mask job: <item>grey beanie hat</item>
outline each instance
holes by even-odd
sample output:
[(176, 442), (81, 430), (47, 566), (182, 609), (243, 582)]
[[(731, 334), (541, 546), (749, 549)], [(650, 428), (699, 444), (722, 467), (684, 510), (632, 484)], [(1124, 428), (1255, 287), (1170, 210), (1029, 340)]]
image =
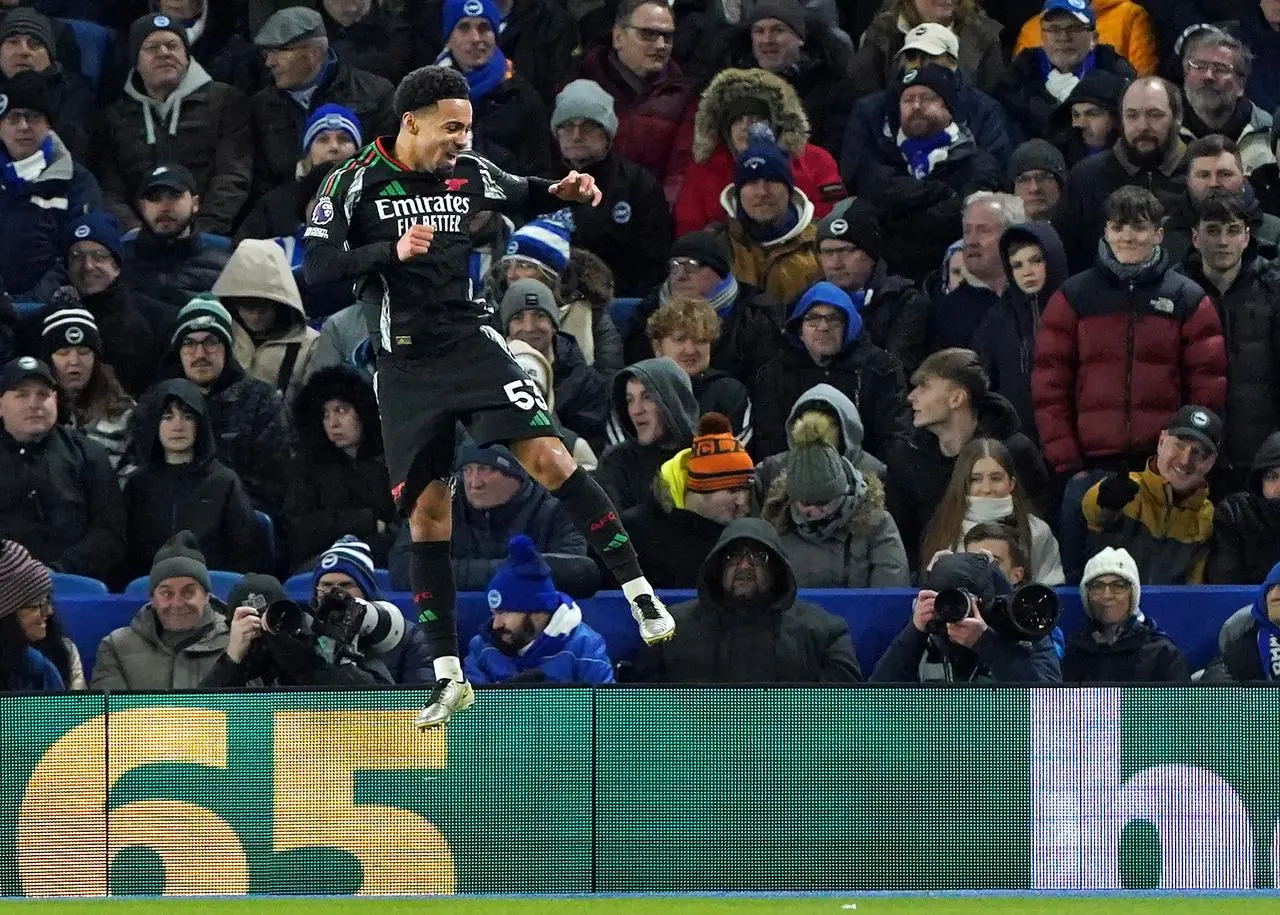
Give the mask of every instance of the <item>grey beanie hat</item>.
[(529, 278), (522, 278), (511, 284), (504, 295), (499, 310), (501, 329), (504, 336), (512, 319), (522, 312), (531, 309), (541, 311), (547, 315), (555, 329), (559, 330), (560, 321), (559, 310), (553, 293), (547, 285), (535, 279)]
[(153, 592), (165, 580), (177, 577), (189, 577), (194, 579), (207, 591), (211, 590), (207, 564), (196, 537), (190, 530), (184, 530), (177, 533), (156, 552), (149, 576), (149, 591)]
[(848, 493), (850, 485), (843, 458), (835, 447), (824, 442), (796, 448), (788, 453), (786, 463), (786, 491), (790, 501), (814, 504), (827, 503)]
[(600, 125), (611, 141), (615, 138), (618, 128), (618, 119), (615, 112), (613, 98), (596, 82), (586, 79), (577, 79), (568, 83), (556, 97), (555, 104), (550, 120), (550, 125), (553, 132), (567, 121), (577, 119), (592, 121)]

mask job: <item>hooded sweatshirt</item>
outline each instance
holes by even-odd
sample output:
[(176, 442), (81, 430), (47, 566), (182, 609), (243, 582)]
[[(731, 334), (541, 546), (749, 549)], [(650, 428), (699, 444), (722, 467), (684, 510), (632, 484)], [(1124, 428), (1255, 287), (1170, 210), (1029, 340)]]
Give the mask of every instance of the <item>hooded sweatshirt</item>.
[(1259, 447), (1253, 462), (1248, 490), (1231, 494), (1219, 503), (1214, 512), (1211, 547), (1206, 567), (1206, 581), (1217, 584), (1251, 584), (1263, 581), (1273, 566), (1280, 561), (1280, 500), (1268, 499), (1263, 495), (1262, 482), (1267, 471), (1280, 467), (1280, 432), (1274, 432)]
[[(250, 375), (274, 386), (284, 394), (286, 402), (291, 402), (312, 371), (311, 363), (320, 337), (319, 332), (308, 326), (301, 295), (283, 250), (271, 240), (245, 239), (237, 246), (212, 289), (235, 319), (233, 329), (235, 358)], [(264, 301), (275, 305), (276, 317), (274, 328), (265, 334), (251, 333), (239, 315), (237, 305)]]
[[(135, 432), (151, 441), (144, 464), (127, 480), (124, 489), (127, 516), (128, 570), (130, 578), (148, 573), (156, 551), (178, 531), (189, 530), (195, 534), (210, 569), (248, 572), (260, 563), (258, 526), (251, 504), (238, 475), (215, 458), (215, 444), (207, 413), (206, 400), (197, 387), (185, 379), (171, 379), (157, 385), (158, 396), (146, 401), (146, 413), (136, 418)], [(158, 436), (160, 419), (174, 400), (195, 417), (196, 435), (192, 461), (182, 464), (168, 464)]]
[[(662, 679), (672, 683), (763, 684), (852, 682), (863, 679), (845, 621), (812, 603), (797, 599), (797, 582), (776, 529), (761, 519), (743, 518), (729, 524), (700, 568), (697, 598), (670, 608), (679, 632), (675, 639), (659, 648), (657, 661)], [(767, 553), (773, 577), (772, 592), (752, 605), (727, 596), (720, 580), (726, 553), (743, 544)]]
[[(1085, 626), (1070, 637), (1062, 662), (1063, 682), (1069, 685), (1127, 683), (1189, 682), (1190, 676), (1185, 658), (1172, 642), (1140, 609), (1141, 585), (1137, 565), (1127, 550), (1107, 547), (1091, 558), (1085, 567), (1079, 589), (1086, 620)], [(1090, 607), (1088, 586), (1091, 581), (1104, 575), (1120, 577), (1130, 583), (1132, 604), (1128, 617), (1118, 623), (1105, 625), (1095, 618)]]
[(161, 133), (173, 136), (178, 133), (183, 103), (192, 94), (212, 82), (212, 78), (196, 59), (189, 59), (189, 66), (181, 81), (171, 94), (164, 100), (153, 99), (141, 88), (141, 79), (136, 70), (131, 70), (125, 83), (124, 94), (138, 102), (142, 108), (145, 128), (145, 138), (148, 145), (156, 145)]
[[(616, 441), (601, 456), (596, 478), (610, 495), (619, 512), (652, 499), (651, 482), (663, 463), (691, 444), (699, 413), (690, 380), (684, 371), (669, 357), (656, 357), (638, 362), (625, 368), (615, 376), (612, 393), (613, 415), (610, 421), (610, 439)], [(637, 441), (635, 427), (627, 411), (626, 394), (627, 382), (632, 379), (639, 381), (655, 404), (664, 430), (663, 436), (649, 446)]]

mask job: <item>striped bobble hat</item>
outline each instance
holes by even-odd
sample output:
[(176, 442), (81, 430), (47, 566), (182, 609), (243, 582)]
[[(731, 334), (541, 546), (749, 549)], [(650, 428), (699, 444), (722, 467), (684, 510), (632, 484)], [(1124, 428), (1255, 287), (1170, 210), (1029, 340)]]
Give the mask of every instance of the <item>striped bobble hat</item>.
[(534, 219), (513, 233), (507, 247), (505, 258), (519, 258), (535, 262), (558, 277), (564, 272), (568, 265), (570, 256), (570, 239), (575, 227), (572, 214), (567, 207), (558, 211)]
[(54, 296), (55, 309), (46, 315), (43, 321), (41, 338), (46, 359), (59, 349), (74, 346), (86, 346), (96, 354), (101, 355), (102, 349), (100, 332), (92, 313), (80, 305), (77, 296), (74, 300), (75, 304), (60, 308), (59, 298), (62, 292), (61, 288)]
[(694, 492), (708, 492), (744, 488), (749, 485), (754, 474), (754, 463), (746, 450), (734, 435), (730, 420), (723, 414), (711, 412), (702, 416), (692, 443), (687, 464), (688, 473), (687, 490)]
[(336, 572), (347, 574), (359, 585), (366, 599), (371, 600), (381, 599), (381, 594), (374, 576), (375, 568), (370, 546), (353, 535), (344, 535), (337, 540), (322, 556), (313, 574), (312, 587), (313, 592), (321, 577), (326, 574)]
[(52, 583), (50, 571), (45, 565), (34, 558), (22, 544), (9, 540), (0, 540), (0, 619), (16, 613), (20, 608), (30, 606), (49, 597), (52, 591)]

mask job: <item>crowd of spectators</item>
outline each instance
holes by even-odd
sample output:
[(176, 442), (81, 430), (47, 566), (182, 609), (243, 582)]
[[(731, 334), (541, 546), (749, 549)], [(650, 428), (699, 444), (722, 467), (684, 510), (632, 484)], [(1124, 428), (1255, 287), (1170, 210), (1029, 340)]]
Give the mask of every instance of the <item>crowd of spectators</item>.
[[(394, 588), (407, 586), (408, 536), (388, 493), (364, 289), (308, 283), (302, 269), (305, 225), (331, 169), (397, 127), (394, 84), (428, 63), (461, 70), (471, 88), (474, 150), (513, 174), (590, 173), (604, 196), (517, 225), (497, 212), (471, 218), (473, 289), (550, 407), (568, 446), (613, 497), (655, 587), (696, 589), (697, 599), (674, 608), (678, 639), (635, 660), (630, 677), (703, 682), (843, 682), (864, 677), (839, 618), (797, 597), (797, 589), (919, 587), (911, 621), (867, 678), (887, 682), (980, 678), (1017, 682), (1186, 681), (1187, 665), (1139, 605), (1142, 585), (1255, 584), (1259, 598), (1229, 622), (1208, 679), (1280, 678), (1280, 302), (1280, 3), (1264, 0), (449, 0), (0, 0), (0, 686), (85, 686), (85, 675), (52, 607), (50, 572), (97, 577), (116, 590), (144, 578), (149, 602), (99, 649), (90, 686), (172, 688), (270, 682), (251, 664), (259, 617), (212, 596), (209, 570), (245, 572), (260, 592), (289, 575), (344, 571), (361, 600), (381, 601), (369, 569), (388, 569)], [(611, 682), (615, 671), (574, 601), (600, 587), (601, 568), (559, 504), (500, 446), (459, 443), (453, 550), (459, 589), (489, 591), (494, 617), (466, 659), (473, 679)], [(939, 588), (961, 587), (994, 600), (1027, 581), (1079, 587), (1089, 625), (1069, 637), (1000, 642), (980, 616), (941, 627), (932, 601)], [(401, 655), (376, 658), (350, 682), (411, 682), (426, 665), (412, 623)]]

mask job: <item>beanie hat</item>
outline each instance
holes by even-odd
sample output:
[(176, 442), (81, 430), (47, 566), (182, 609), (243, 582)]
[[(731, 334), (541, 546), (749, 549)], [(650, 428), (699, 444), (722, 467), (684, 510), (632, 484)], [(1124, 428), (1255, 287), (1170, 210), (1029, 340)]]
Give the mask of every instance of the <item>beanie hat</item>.
[(50, 571), (44, 564), (35, 559), (21, 543), (9, 540), (0, 540), (0, 619), (16, 613), (20, 608), (31, 605), (49, 596), (53, 590)]
[[(90, 311), (82, 307), (76, 295), (74, 307), (60, 307), (58, 299), (72, 299), (60, 288), (54, 295), (53, 310), (44, 318), (41, 338), (44, 351), (49, 357), (60, 348), (74, 346), (86, 346), (99, 356), (102, 352), (101, 338), (95, 319)], [(63, 287), (74, 293), (74, 289)]]
[(598, 83), (588, 79), (577, 79), (568, 83), (556, 97), (550, 123), (553, 132), (567, 121), (578, 119), (590, 121), (599, 125), (612, 141), (615, 137), (619, 126), (613, 99)]
[(748, 130), (748, 141), (746, 149), (736, 158), (734, 170), (734, 187), (740, 188), (747, 183), (758, 180), (772, 181), (785, 184), (789, 188), (794, 188), (794, 178), (789, 156), (777, 143), (772, 130), (765, 124), (755, 123)]
[(954, 119), (960, 110), (958, 80), (954, 72), (942, 66), (930, 63), (914, 70), (906, 70), (897, 86), (897, 98), (911, 86), (924, 86), (935, 92), (942, 100)]
[(554, 613), (563, 604), (572, 603), (572, 599), (557, 590), (549, 567), (529, 537), (522, 534), (511, 538), (508, 545), (508, 555), (495, 571), (489, 582), (487, 595), (488, 605), (492, 612), (541, 612)]
[(1044, 139), (1035, 138), (1020, 144), (1011, 154), (1007, 170), (1007, 182), (1010, 187), (1014, 187), (1017, 177), (1030, 170), (1042, 170), (1051, 174), (1063, 190), (1066, 185), (1067, 166), (1063, 154), (1055, 147)]
[(445, 0), (442, 9), (442, 37), (446, 43), (459, 21), (464, 18), (484, 18), (489, 22), (495, 35), (501, 31), (502, 16), (494, 0)]
[(553, 293), (545, 284), (535, 279), (523, 278), (511, 284), (504, 295), (499, 310), (499, 317), (504, 335), (512, 319), (522, 312), (531, 309), (540, 311), (547, 315), (555, 329), (559, 329), (560, 319), (556, 302)]
[(347, 107), (333, 103), (327, 103), (317, 108), (306, 120), (302, 143), (302, 153), (305, 155), (318, 135), (323, 131), (338, 130), (346, 132), (352, 139), (357, 148), (363, 146), (360, 120), (357, 114)]
[(1012, 593), (1012, 588), (998, 565), (984, 553), (953, 553), (939, 558), (927, 575), (926, 588), (936, 591), (957, 588), (962, 589), (977, 597), (982, 604), (988, 606), (992, 604), (996, 597)]
[(1132, 611), (1137, 612), (1140, 606), (1140, 574), (1134, 558), (1125, 548), (1105, 547), (1086, 563), (1079, 587), (1082, 604), (1087, 616), (1089, 612), (1089, 604), (1087, 595), (1088, 583), (1094, 579), (1103, 575), (1114, 575), (1128, 581), (1131, 586), (1133, 598)]
[(523, 481), (527, 477), (523, 468), (508, 449), (501, 445), (492, 445), (482, 448), (469, 439), (458, 449), (455, 465), (459, 470), (467, 464), (478, 464), (496, 469), (509, 476)]
[(38, 112), (51, 119), (55, 108), (53, 92), (45, 73), (25, 69), (0, 82), (0, 117), (11, 110), (23, 109)]
[(850, 489), (845, 460), (832, 442), (838, 435), (832, 418), (818, 411), (811, 411), (802, 415), (793, 426), (791, 447), (786, 456), (786, 494), (791, 501), (813, 504), (823, 504), (845, 495)]
[(701, 416), (692, 444), (687, 464), (688, 472), (687, 490), (691, 492), (709, 492), (744, 488), (749, 485), (754, 473), (754, 463), (739, 440), (734, 436), (730, 420), (721, 413), (711, 412)]
[(52, 23), (50, 19), (34, 9), (18, 7), (10, 10), (0, 22), (0, 41), (18, 35), (25, 35), (38, 41), (50, 55), (51, 60), (56, 59), (57, 48)]
[(708, 230), (701, 230), (683, 235), (674, 242), (669, 255), (671, 259), (682, 258), (689, 258), (710, 269), (723, 279), (731, 274), (731, 261), (728, 246), (722, 235)]
[(243, 576), (229, 592), (225, 604), (231, 614), (239, 607), (246, 606), (262, 611), (279, 601), (287, 600), (288, 596), (283, 586), (277, 578), (271, 575), (259, 573), (251, 573)]
[(209, 576), (205, 558), (200, 550), (197, 538), (191, 530), (183, 530), (171, 537), (155, 554), (149, 577), (149, 591), (153, 592), (165, 580), (178, 577), (190, 577), (197, 581), (207, 592), (211, 590)]
[(129, 30), (129, 54), (128, 61), (131, 68), (136, 66), (141, 47), (149, 36), (158, 31), (164, 31), (174, 34), (179, 38), (188, 54), (191, 50), (186, 30), (181, 23), (165, 15), (157, 13), (141, 16), (132, 23)]
[(753, 25), (765, 19), (775, 19), (782, 22), (803, 40), (806, 36), (806, 27), (805, 10), (797, 0), (760, 0), (752, 8), (748, 19), (747, 26)]
[(67, 243), (68, 250), (78, 241), (91, 241), (97, 243), (108, 249), (119, 265), (121, 253), (121, 233), (115, 216), (107, 210), (97, 210), (79, 216), (71, 225)]
[(193, 331), (205, 331), (219, 335), (229, 352), (233, 347), (232, 316), (214, 295), (204, 292), (194, 297), (178, 313), (176, 326), (171, 339), (171, 346), (177, 349), (186, 335)]
[(531, 221), (513, 233), (506, 248), (504, 258), (522, 258), (539, 264), (558, 276), (564, 272), (568, 265), (570, 256), (570, 237), (575, 228), (573, 216), (568, 207), (553, 213), (541, 216)]
[(375, 600), (381, 598), (380, 590), (374, 577), (374, 563), (370, 546), (353, 535), (343, 535), (323, 554), (313, 573), (312, 582), (313, 593), (323, 575), (333, 572), (345, 573), (354, 579), (364, 593), (366, 600)]
[(829, 214), (820, 221), (817, 229), (816, 242), (828, 239), (847, 242), (877, 261), (881, 256), (883, 240), (877, 216), (868, 206), (860, 205), (854, 198), (837, 204)]

